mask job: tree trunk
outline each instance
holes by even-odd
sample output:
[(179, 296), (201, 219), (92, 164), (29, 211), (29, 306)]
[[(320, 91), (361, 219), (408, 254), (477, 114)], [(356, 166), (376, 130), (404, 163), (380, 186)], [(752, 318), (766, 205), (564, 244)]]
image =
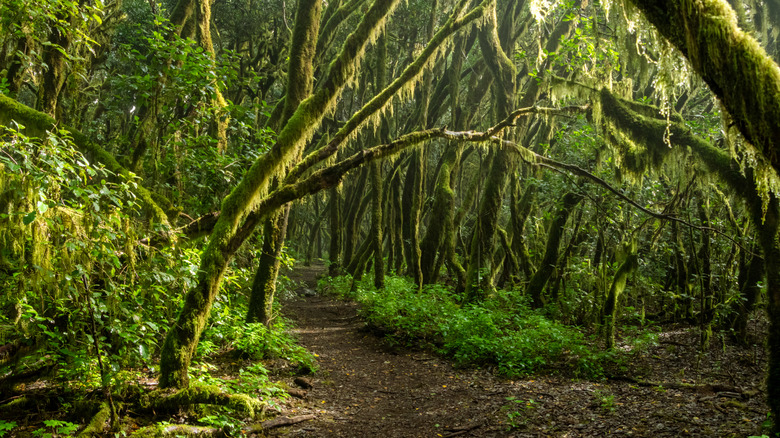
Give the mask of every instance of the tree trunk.
[(538, 269), (531, 278), (526, 289), (526, 295), (532, 297), (533, 308), (539, 308), (544, 305), (543, 294), (544, 288), (555, 270), (558, 261), (559, 247), (564, 234), (566, 223), (570, 215), (578, 203), (583, 199), (583, 195), (578, 192), (569, 192), (562, 198), (561, 205), (549, 228), (545, 253)]
[(384, 271), (383, 248), (382, 195), (382, 174), (381, 161), (375, 160), (371, 165), (372, 189), (372, 227), (370, 235), (373, 247), (374, 255), (374, 286), (378, 289), (384, 288)]
[[(284, 125), (294, 114), (296, 108), (311, 94), (313, 86), (313, 61), (322, 3), (317, 0), (304, 0), (299, 2), (296, 17), (288, 73), (287, 93), (281, 121)], [(270, 325), (273, 302), (280, 263), (279, 258), (283, 249), (287, 230), (290, 208), (289, 204), (267, 218), (264, 227), (264, 243), (252, 287), (247, 317), (247, 322), (259, 321), (266, 325)], [(293, 156), (293, 160), (299, 160), (300, 156)], [(203, 4), (209, 0), (202, 0)], [(208, 44), (211, 44), (209, 35)]]
[(356, 29), (346, 40), (342, 51), (331, 65), (332, 74), (327, 76), (316, 93), (301, 104), (279, 134), (276, 142), (269, 152), (258, 157), (239, 183), (223, 201), (220, 217), (210, 237), (208, 245), (202, 254), (197, 286), (187, 292), (181, 312), (177, 320), (166, 336), (162, 349), (160, 363), (160, 387), (185, 387), (189, 385), (188, 370), (191, 359), (217, 293), (228, 263), (243, 240), (235, 241), (242, 222), (253, 209), (260, 196), (267, 188), (270, 181), (291, 159), (299, 154), (310, 134), (321, 122), (325, 114), (332, 110), (345, 86), (352, 76), (368, 42), (378, 33), (387, 15), (397, 6), (398, 0), (376, 1), (366, 12)]
[(328, 272), (330, 276), (334, 276), (338, 274), (341, 266), (340, 260), (341, 250), (341, 233), (342, 229), (341, 224), (341, 199), (338, 186), (334, 186), (329, 192), (331, 197), (330, 206), (330, 229), (329, 258), (329, 263)]
[[(514, 158), (501, 149), (494, 152), (491, 168), (486, 181), (484, 194), (480, 203), (470, 249), (469, 263), (466, 275), (466, 302), (475, 302), (480, 300), (493, 289), (492, 275), (483, 275), (482, 270), (488, 273), (493, 271), (493, 249), (497, 231), (499, 215), (503, 204), (504, 192), (508, 175), (512, 174), (516, 163)], [(496, 113), (499, 120), (504, 119), (513, 109), (515, 102), (516, 80), (516, 69), (502, 48), (498, 33), (495, 2), (487, 15), (488, 20), (479, 33), (478, 40), (487, 65), (494, 79), (493, 84), (497, 97), (496, 102)], [(513, 33), (514, 29), (504, 29), (503, 40), (508, 41)]]
[[(44, 73), (41, 84), (38, 91), (38, 109), (42, 112), (56, 119), (61, 119), (57, 115), (58, 99), (66, 78), (66, 69), (67, 65), (65, 53), (69, 50), (72, 37), (69, 33), (65, 31), (70, 26), (53, 26), (48, 40), (51, 44), (43, 46), (43, 61), (48, 67)], [(71, 15), (64, 13), (58, 13), (55, 19), (67, 22), (72, 20)]]
[(731, 325), (734, 335), (739, 343), (744, 346), (748, 344), (747, 339), (747, 329), (749, 318), (749, 314), (753, 311), (761, 291), (760, 281), (764, 279), (765, 273), (764, 268), (765, 262), (763, 258), (755, 256), (747, 260), (748, 255), (743, 252), (740, 258), (740, 267), (737, 281), (741, 295), (740, 299), (735, 300), (732, 309), (735, 315)]
[(265, 221), (263, 232), (263, 244), (258, 267), (253, 281), (246, 319), (247, 323), (259, 322), (269, 326), (272, 318), (273, 302), (276, 289), (276, 282), (280, 265), (280, 256), (283, 248), (290, 210), (289, 203)]
[(629, 275), (635, 270), (638, 264), (638, 259), (636, 251), (636, 241), (626, 245), (626, 252), (625, 259), (618, 269), (616, 273), (604, 304), (602, 324), (603, 325), (605, 345), (607, 349), (612, 349), (615, 345), (615, 322), (617, 315), (618, 305), (618, 301), (625, 288)]

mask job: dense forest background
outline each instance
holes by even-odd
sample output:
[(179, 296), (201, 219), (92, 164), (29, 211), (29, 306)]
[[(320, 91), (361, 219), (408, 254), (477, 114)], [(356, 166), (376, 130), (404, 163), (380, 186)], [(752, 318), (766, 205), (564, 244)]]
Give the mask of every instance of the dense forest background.
[[(24, 383), (44, 377), (70, 396), (55, 409), (85, 412), (83, 436), (121, 430), (129, 411), (159, 414), (194, 404), (214, 403), (246, 417), (260, 416), (266, 399), (279, 392), (258, 364), (229, 388), (209, 375), (208, 358), (228, 351), (256, 361), (275, 355), (291, 360), (299, 374), (315, 371), (317, 361), (290, 338), (277, 295), (296, 289), (280, 268), (326, 262), (330, 286), (353, 298), (371, 289), (375, 312), (419, 342), (431, 344), (464, 365), (491, 365), (506, 376), (562, 371), (597, 380), (613, 372), (625, 352), (654, 340), (648, 325), (681, 324), (696, 330), (703, 356), (715, 344), (768, 345), (767, 397), (770, 421), (780, 415), (780, 243), (778, 239), (780, 144), (780, 3), (775, 0), (561, 1), (549, 0), (297, 0), (0, 0), (0, 388), (0, 412), (22, 412), (36, 402), (25, 394)], [(46, 420), (54, 434), (75, 433), (77, 421)], [(38, 427), (0, 419), (0, 436)], [(134, 384), (146, 374), (159, 381), (158, 392)], [(418, 321), (398, 319), (425, 307)]]

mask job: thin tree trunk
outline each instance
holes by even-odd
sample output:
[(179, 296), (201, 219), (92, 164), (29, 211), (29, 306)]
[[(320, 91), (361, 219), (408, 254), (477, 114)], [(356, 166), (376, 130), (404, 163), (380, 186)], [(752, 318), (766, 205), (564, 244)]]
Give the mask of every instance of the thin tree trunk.
[(330, 204), (330, 227), (331, 233), (329, 247), (329, 264), (328, 271), (330, 276), (336, 276), (341, 268), (340, 258), (341, 252), (341, 238), (342, 234), (341, 219), (341, 198), (338, 185), (329, 190), (331, 199)]
[(531, 278), (526, 289), (526, 294), (532, 298), (533, 308), (541, 308), (544, 304), (543, 294), (544, 288), (555, 270), (558, 260), (559, 248), (560, 242), (564, 234), (566, 223), (571, 213), (579, 202), (583, 199), (583, 195), (578, 192), (570, 192), (563, 196), (560, 209), (558, 211), (549, 228), (545, 253), (538, 269)]
[(605, 343), (607, 349), (612, 349), (615, 345), (615, 322), (617, 315), (618, 305), (618, 301), (625, 288), (628, 278), (634, 271), (638, 264), (638, 259), (636, 251), (636, 243), (633, 242), (626, 245), (626, 252), (625, 259), (618, 269), (615, 275), (604, 305), (602, 322), (603, 326)]
[(246, 319), (247, 323), (259, 322), (269, 326), (272, 319), (273, 302), (276, 289), (276, 282), (280, 265), (280, 257), (285, 237), (290, 210), (290, 204), (289, 203), (265, 222), (263, 232), (264, 239), (258, 267), (253, 281)]

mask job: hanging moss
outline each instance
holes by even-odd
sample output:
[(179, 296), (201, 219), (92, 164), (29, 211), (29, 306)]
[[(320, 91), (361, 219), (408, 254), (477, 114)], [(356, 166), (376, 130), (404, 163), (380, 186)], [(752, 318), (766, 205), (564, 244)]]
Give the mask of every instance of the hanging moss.
[(632, 0), (645, 16), (689, 61), (691, 65), (719, 98), (741, 132), (748, 141), (762, 152), (776, 170), (780, 169), (780, 68), (766, 53), (756, 40), (739, 28), (734, 10), (724, 0), (694, 0), (645, 2)]
[(410, 94), (416, 82), (429, 64), (442, 49), (449, 37), (461, 29), (481, 18), (486, 11), (489, 0), (484, 0), (480, 5), (461, 17), (457, 16), (469, 2), (461, 0), (454, 9), (449, 19), (434, 36), (417, 58), (401, 74), (350, 118), (327, 145), (313, 152), (304, 158), (290, 173), (287, 181), (293, 181), (305, 171), (335, 153), (340, 145), (360, 127), (363, 123), (383, 110), (391, 102), (392, 98), (400, 94)]
[(202, 256), (199, 272), (198, 285), (187, 293), (177, 322), (168, 333), (162, 348), (160, 366), (160, 386), (165, 387), (185, 387), (189, 384), (187, 372), (193, 354), (215, 298), (228, 262), (245, 237), (234, 240), (238, 236), (239, 226), (256, 207), (272, 178), (296, 156), (327, 113), (331, 111), (358, 64), (366, 46), (380, 31), (385, 20), (398, 4), (398, 0), (375, 2), (367, 12), (356, 29), (346, 40), (341, 52), (331, 65), (330, 72), (316, 93), (311, 97), (302, 102), (280, 133), (275, 144), (269, 152), (259, 157), (251, 166), (239, 183), (223, 201), (220, 215)]

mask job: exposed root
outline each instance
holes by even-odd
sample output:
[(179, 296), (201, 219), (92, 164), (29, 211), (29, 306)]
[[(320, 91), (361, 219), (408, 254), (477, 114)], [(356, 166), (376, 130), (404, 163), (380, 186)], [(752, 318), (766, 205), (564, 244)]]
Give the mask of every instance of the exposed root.
[(183, 407), (199, 404), (208, 404), (225, 406), (250, 418), (255, 418), (263, 413), (265, 406), (261, 401), (244, 394), (229, 394), (214, 386), (194, 386), (171, 393), (168, 389), (152, 392), (142, 400), (142, 406), (159, 411), (176, 411)]
[(139, 429), (128, 436), (131, 438), (160, 438), (172, 436), (183, 437), (216, 437), (220, 438), (229, 436), (221, 429), (210, 427), (183, 425), (166, 425), (157, 424)]
[[(131, 434), (129, 438), (162, 438), (171, 436), (184, 437), (215, 437), (220, 438), (229, 436), (225, 430), (219, 428), (185, 425), (169, 425), (157, 424), (139, 429)], [(292, 417), (283, 416), (259, 424), (249, 425), (240, 430), (245, 434), (256, 434), (273, 428), (291, 425), (310, 420), (315, 419), (317, 415), (311, 414)]]
[(109, 404), (106, 402), (101, 403), (98, 411), (83, 430), (78, 434), (78, 438), (95, 436), (101, 434), (104, 430), (107, 423), (111, 415), (111, 410)]
[(312, 414), (309, 414), (292, 417), (288, 417), (284, 416), (263, 422), (260, 426), (260, 429), (257, 429), (257, 425), (249, 428), (248, 432), (258, 432), (261, 430), (265, 430), (273, 428), (296, 424), (305, 421), (311, 420), (316, 418), (316, 415)]

